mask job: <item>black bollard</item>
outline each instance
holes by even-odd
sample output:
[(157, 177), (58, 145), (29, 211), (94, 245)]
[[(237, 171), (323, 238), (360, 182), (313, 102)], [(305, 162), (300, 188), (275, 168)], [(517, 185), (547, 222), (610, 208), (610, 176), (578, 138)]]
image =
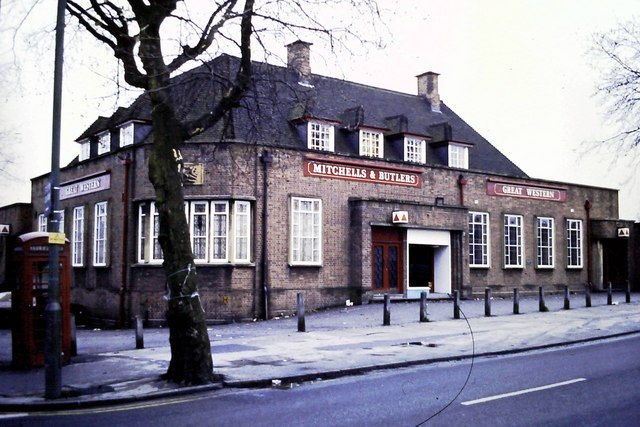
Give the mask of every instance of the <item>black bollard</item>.
[(608, 282), (607, 295), (607, 305), (611, 305), (613, 304), (612, 295), (612, 283), (610, 282)]
[(384, 297), (383, 318), (383, 326), (389, 326), (390, 324), (390, 295), (385, 293)]
[(519, 314), (519, 289), (515, 288), (514, 287), (513, 303), (513, 314)]
[(305, 316), (304, 299), (304, 294), (300, 291), (297, 295), (297, 308), (298, 328), (298, 332), (306, 332)]
[(485, 288), (485, 316), (490, 318), (491, 314), (491, 289), (489, 288)]
[(75, 315), (71, 314), (70, 317), (70, 330), (71, 352), (71, 356), (77, 356), (77, 331)]
[(549, 311), (547, 307), (546, 306), (544, 296), (544, 290), (542, 286), (540, 286), (539, 289), (539, 311), (541, 312), (545, 312)]
[(626, 288), (625, 299), (626, 303), (631, 303), (631, 289), (629, 280), (627, 280), (626, 283)]
[(454, 290), (453, 296), (454, 302), (453, 311), (453, 315), (454, 319), (460, 319), (460, 310), (459, 303), (460, 305), (459, 296), (459, 292), (458, 290)]
[(565, 310), (569, 310), (570, 308), (569, 289), (569, 287), (565, 285), (564, 288), (564, 308)]
[(590, 284), (586, 284), (588, 285), (585, 285), (585, 303), (586, 307), (590, 307), (592, 306), (591, 295), (591, 289)]
[(143, 319), (139, 316), (135, 316), (135, 333), (136, 345), (136, 349), (144, 349), (143, 323)]
[(427, 292), (423, 291), (420, 296), (420, 322), (429, 322), (427, 308)]

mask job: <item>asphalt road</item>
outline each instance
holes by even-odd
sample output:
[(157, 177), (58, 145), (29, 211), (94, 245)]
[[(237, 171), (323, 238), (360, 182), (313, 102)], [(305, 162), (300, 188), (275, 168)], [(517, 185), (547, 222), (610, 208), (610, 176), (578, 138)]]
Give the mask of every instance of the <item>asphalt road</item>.
[(122, 406), (50, 413), (14, 414), (0, 417), (0, 426), (166, 426), (416, 426), (540, 426), (631, 426), (640, 424), (640, 334), (629, 337), (510, 356), (479, 359), (376, 372), (365, 375), (255, 390), (231, 389), (180, 398)]

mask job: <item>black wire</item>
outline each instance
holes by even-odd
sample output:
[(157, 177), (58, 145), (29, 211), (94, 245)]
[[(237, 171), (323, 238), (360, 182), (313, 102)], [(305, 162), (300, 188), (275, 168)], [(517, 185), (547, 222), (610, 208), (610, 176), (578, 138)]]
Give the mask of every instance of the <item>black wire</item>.
[(473, 331), (469, 322), (466, 316), (462, 310), (458, 307), (460, 312), (463, 316), (468, 326), (470, 332), (472, 343), (472, 354), (470, 367), (466, 378), (464, 383), (458, 392), (452, 400), (446, 405), (438, 411), (423, 421), (417, 424), (415, 427), (419, 427), (423, 425), (441, 413), (454, 403), (461, 394), (466, 387), (468, 383), (473, 369), (475, 356), (475, 341)]

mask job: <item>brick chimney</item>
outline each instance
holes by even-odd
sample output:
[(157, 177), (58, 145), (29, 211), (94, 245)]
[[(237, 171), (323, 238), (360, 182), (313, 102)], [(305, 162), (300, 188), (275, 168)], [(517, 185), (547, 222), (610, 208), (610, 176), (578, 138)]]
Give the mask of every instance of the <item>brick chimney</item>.
[(287, 66), (295, 70), (300, 77), (300, 80), (304, 82), (308, 82), (311, 76), (310, 57), (310, 46), (313, 44), (299, 40), (286, 46), (287, 48)]
[(438, 88), (438, 78), (439, 74), (434, 72), (429, 71), (429, 72), (424, 73), (417, 76), (418, 90), (418, 95), (421, 95), (425, 97), (429, 103), (432, 111), (436, 112), (440, 112), (440, 100)]

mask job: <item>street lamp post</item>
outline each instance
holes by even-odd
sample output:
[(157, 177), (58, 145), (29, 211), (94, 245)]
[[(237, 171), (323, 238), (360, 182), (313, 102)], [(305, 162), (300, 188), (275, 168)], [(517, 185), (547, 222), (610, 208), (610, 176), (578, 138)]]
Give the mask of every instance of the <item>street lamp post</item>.
[[(60, 247), (56, 244), (49, 244), (49, 260), (48, 299), (45, 314), (46, 329), (45, 348), (45, 398), (52, 399), (60, 397), (61, 393), (62, 328), (62, 317), (60, 300), (59, 271), (59, 251)], [(61, 111), (64, 35), (66, 0), (58, 0), (56, 30), (52, 126), (52, 147), (49, 200), (44, 202), (48, 208), (48, 230), (56, 233), (60, 231), (59, 194)]]

